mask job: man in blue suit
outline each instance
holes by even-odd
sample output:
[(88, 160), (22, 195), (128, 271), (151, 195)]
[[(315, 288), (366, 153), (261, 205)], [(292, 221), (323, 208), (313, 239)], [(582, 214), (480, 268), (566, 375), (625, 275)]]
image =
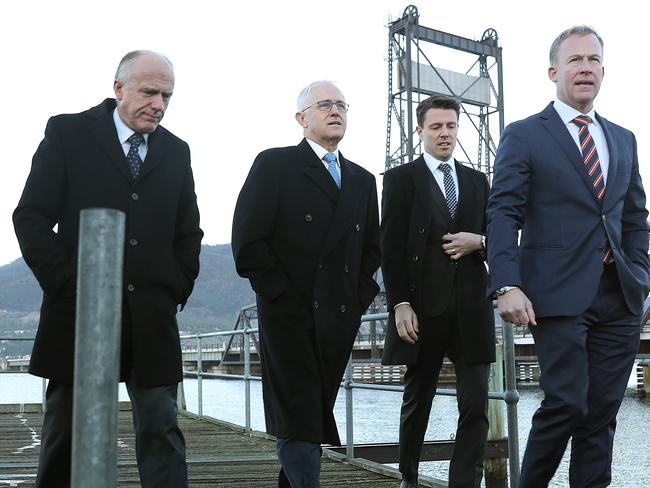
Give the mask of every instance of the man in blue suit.
[(532, 333), (542, 373), (540, 384), (545, 396), (533, 419), (520, 478), (520, 488), (547, 487), (571, 437), (570, 487), (605, 487), (611, 482), (611, 455), (617, 415), (639, 344), (641, 306), (649, 288), (648, 263), (648, 233), (646, 201), (639, 172), (635, 137), (631, 132), (606, 120), (593, 110), (603, 76), (603, 40), (590, 27), (578, 26), (562, 32), (551, 45), (549, 77), (556, 85), (557, 98), (540, 113), (509, 125), (502, 134), (488, 207), (488, 259), (491, 278), (487, 293), (497, 295), (500, 317), (517, 325), (528, 324)]

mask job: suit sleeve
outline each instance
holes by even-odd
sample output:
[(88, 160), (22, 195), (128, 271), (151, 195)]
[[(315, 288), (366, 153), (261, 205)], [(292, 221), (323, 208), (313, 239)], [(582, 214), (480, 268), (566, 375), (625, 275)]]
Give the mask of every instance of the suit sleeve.
[(199, 255), (203, 233), (200, 227), (200, 218), (192, 170), (189, 163), (190, 159), (189, 147), (185, 144), (187, 168), (183, 184), (183, 188), (179, 204), (175, 229), (174, 252), (182, 295), (180, 304), (183, 308), (190, 295), (199, 272)]
[(648, 224), (648, 212), (646, 208), (646, 198), (639, 171), (636, 140), (632, 134), (634, 156), (629, 187), (625, 197), (621, 224), (622, 242), (622, 248), (625, 254), (640, 270), (642, 274), (639, 279), (646, 284), (645, 295), (650, 288), (648, 249), (649, 245)]
[(518, 234), (524, 223), (524, 217), (528, 199), (531, 174), (529, 147), (516, 133), (511, 125), (504, 130), (497, 153), (494, 166), (494, 176), (487, 209), (487, 245), (490, 280), (487, 292), (487, 296), (492, 296), (495, 290), (503, 286), (521, 286), (522, 282), (519, 269)]
[(232, 247), (236, 270), (241, 277), (248, 278), (254, 291), (269, 300), (273, 300), (283, 293), (289, 284), (289, 279), (280, 261), (274, 253), (269, 243), (275, 225), (280, 196), (280, 182), (272, 160), (263, 151), (255, 160), (238, 198), (233, 219), (232, 238)]
[(411, 301), (411, 295), (409, 291), (407, 257), (407, 248), (408, 230), (410, 217), (408, 211), (412, 205), (413, 188), (407, 184), (405, 175), (394, 171), (389, 171), (384, 174), (382, 197), (381, 243), (382, 257), (382, 266), (383, 276), (387, 297), (388, 307), (391, 311), (398, 303)]
[(379, 291), (379, 287), (373, 277), (380, 264), (379, 227), (378, 205), (377, 198), (377, 190), (374, 176), (371, 176), (371, 183), (369, 187), (368, 208), (361, 261), (359, 282), (359, 297), (363, 310), (366, 310)]
[(33, 158), (30, 172), (18, 205), (13, 214), (14, 227), (23, 256), (27, 264), (32, 270), (46, 296), (55, 297), (65, 286), (66, 292), (73, 293), (76, 286), (74, 258), (65, 247), (54, 227), (59, 223), (63, 209), (66, 188), (65, 157), (57, 126), (56, 118), (51, 118), (46, 126), (45, 135)]

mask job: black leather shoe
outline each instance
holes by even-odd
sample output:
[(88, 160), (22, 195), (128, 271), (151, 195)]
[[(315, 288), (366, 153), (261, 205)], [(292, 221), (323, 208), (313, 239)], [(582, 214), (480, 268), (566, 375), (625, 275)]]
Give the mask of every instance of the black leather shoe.
[(400, 488), (418, 488), (418, 484), (417, 481), (414, 481), (402, 480), (400, 486)]

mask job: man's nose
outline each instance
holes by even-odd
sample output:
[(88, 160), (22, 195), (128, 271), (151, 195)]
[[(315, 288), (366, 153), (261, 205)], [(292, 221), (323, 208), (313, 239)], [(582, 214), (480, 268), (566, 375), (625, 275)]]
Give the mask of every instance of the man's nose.
[(164, 102), (163, 95), (161, 94), (157, 94), (152, 97), (151, 105), (155, 110), (160, 111), (164, 110), (165, 105)]

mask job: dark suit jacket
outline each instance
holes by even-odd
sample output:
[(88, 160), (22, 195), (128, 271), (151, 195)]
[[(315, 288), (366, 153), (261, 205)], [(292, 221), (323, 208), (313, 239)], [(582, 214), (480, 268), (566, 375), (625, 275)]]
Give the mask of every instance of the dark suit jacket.
[[(392, 169), (385, 173), (383, 185), (381, 234), (382, 270), (390, 312), (397, 303), (409, 302), (418, 316), (436, 316), (442, 314), (448, 306), (454, 287), (459, 301), (458, 320), (462, 325), (460, 332), (463, 350), (469, 363), (482, 363), (494, 361), (495, 350), (494, 319), (491, 300), (486, 299), (487, 274), (483, 257), (480, 253), (474, 252), (456, 261), (451, 260), (442, 250), (442, 236), (447, 233), (467, 232), (485, 234), (485, 208), (490, 187), (484, 174), (455, 162), (459, 187), (459, 199), (456, 217), (451, 219), (444, 196), (422, 156), (412, 162)], [(411, 345), (400, 339), (396, 332), (392, 312), (388, 326), (382, 362), (386, 364), (415, 364), (421, 342)]]
[(360, 317), (379, 291), (373, 277), (379, 263), (377, 191), (374, 176), (359, 166), (340, 156), (342, 186), (340, 190), (307, 142), (303, 140), (298, 146), (265, 150), (257, 156), (239, 196), (233, 220), (232, 248), (238, 273), (249, 280), (257, 296), (261, 343), (265, 411), (268, 431), (279, 437), (335, 444), (340, 443), (332, 411), (340, 383), (359, 325)]
[[(519, 285), (531, 301), (537, 317), (578, 315), (586, 310), (593, 300), (602, 272), (606, 238), (611, 246), (625, 300), (631, 312), (640, 314), (650, 285), (648, 273), (648, 233), (646, 201), (639, 172), (635, 137), (631, 132), (596, 115), (605, 135), (609, 151), (609, 168), (604, 200), (598, 201), (585, 172), (580, 151), (551, 103), (540, 113), (509, 125), (503, 133), (496, 158), (494, 178), (488, 208), (488, 248), (490, 279), (488, 294), (505, 285)], [(518, 232), (521, 228), (521, 240), (518, 246)]]
[(71, 383), (73, 375), (76, 277), (79, 213), (82, 209), (96, 207), (118, 209), (126, 213), (122, 347), (122, 380), (133, 368), (138, 385), (174, 384), (182, 379), (181, 358), (176, 317), (177, 305), (186, 304), (199, 268), (199, 257), (201, 235), (188, 145), (161, 126), (149, 136), (147, 154), (140, 175), (133, 179), (118, 139), (112, 115), (116, 101), (108, 98), (102, 104), (78, 114), (56, 116), (49, 120), (43, 140), (36, 151), (22, 196), (13, 216), (15, 229), (24, 258), (44, 291), (40, 320), (30, 364), (30, 373)]

